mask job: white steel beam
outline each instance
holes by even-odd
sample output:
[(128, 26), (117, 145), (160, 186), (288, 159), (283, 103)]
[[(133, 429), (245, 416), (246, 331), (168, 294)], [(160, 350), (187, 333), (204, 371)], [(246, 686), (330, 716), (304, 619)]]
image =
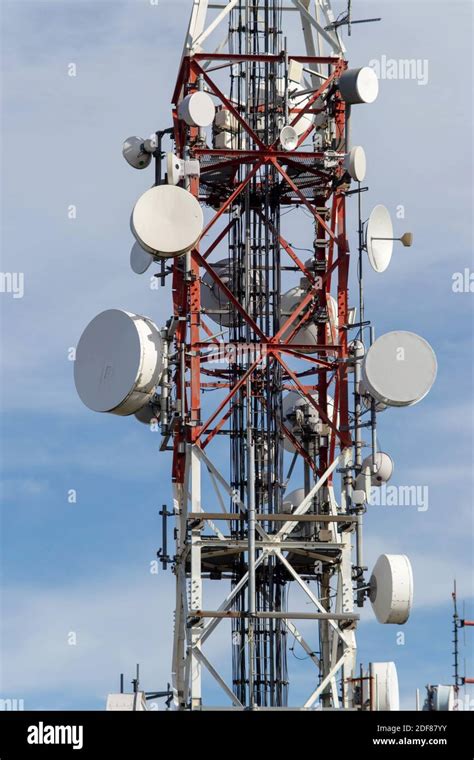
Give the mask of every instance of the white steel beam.
[(183, 56), (189, 53), (193, 47), (195, 40), (202, 32), (204, 28), (208, 7), (208, 0), (193, 0), (193, 4), (192, 8), (183, 52)]
[(300, 0), (291, 0), (297, 9), (300, 10), (301, 16), (311, 25), (316, 29), (318, 34), (328, 43), (335, 55), (342, 55), (343, 51), (342, 46), (338, 38), (333, 36), (322, 27), (308, 10), (304, 6)]
[(223, 21), (224, 21), (230, 12), (235, 6), (239, 0), (230, 0), (226, 6), (209, 25), (209, 26), (198, 35), (194, 37), (191, 52), (192, 53), (198, 52), (202, 45), (202, 44), (219, 25)]
[[(218, 609), (218, 611), (223, 611), (229, 609), (235, 597), (248, 582), (248, 572), (246, 572), (232, 590), (227, 596)], [(207, 639), (223, 618), (216, 618), (211, 620), (211, 622), (204, 627), (200, 639), (202, 643)], [(254, 567), (256, 567), (267, 557), (270, 552), (267, 550), (263, 550), (257, 559)]]
[[(279, 549), (274, 550), (275, 554), (285, 566), (301, 588), (311, 600), (316, 607), (320, 612), (327, 613), (327, 611), (323, 606), (319, 600), (310, 589), (307, 583), (305, 583), (299, 574), (298, 574)], [(334, 620), (329, 620), (329, 623), (336, 632), (339, 637), (348, 645), (350, 644), (346, 639), (344, 632), (339, 627)]]
[(236, 707), (243, 707), (242, 703), (238, 699), (231, 689), (227, 685), (224, 680), (217, 671), (207, 659), (201, 650), (197, 648), (195, 652), (195, 657), (199, 660), (201, 664), (205, 666), (208, 671), (227, 695), (232, 702)]
[[(312, 499), (328, 479), (339, 463), (343, 454), (340, 454), (332, 463), (305, 497), (298, 507), (292, 514), (295, 515), (301, 515), (306, 513), (310, 507)], [(288, 535), (299, 523), (292, 521), (287, 521), (280, 529), (276, 535), (271, 537), (271, 540), (276, 543), (282, 540), (283, 536)]]
[[(246, 513), (247, 510), (245, 506), (238, 496), (236, 491), (230, 485), (201, 448), (195, 445), (192, 447), (195, 451), (196, 455), (214, 475), (216, 479), (231, 498), (234, 504), (237, 505), (241, 512)], [(269, 540), (269, 537), (261, 526), (257, 524), (256, 530), (264, 540)]]
[[(182, 709), (186, 703), (185, 653), (186, 631), (186, 606), (187, 602), (186, 589), (186, 576), (183, 563), (178, 563), (176, 570), (176, 601), (174, 625), (172, 665), (172, 676), (173, 704), (176, 709)], [(178, 523), (178, 535), (177, 550), (181, 552), (180, 536), (183, 535), (180, 522), (183, 509), (183, 486), (174, 486), (174, 493), (173, 504)]]
[(305, 708), (311, 708), (320, 695), (337, 673), (338, 671), (343, 665), (346, 654), (344, 653), (333, 668), (329, 672), (322, 680), (318, 686), (307, 700), (304, 705)]
[[(202, 591), (201, 540), (202, 523), (200, 522), (191, 528), (191, 576), (190, 605), (192, 609), (200, 609), (202, 605)], [(199, 652), (200, 643), (201, 627), (200, 622), (192, 626), (191, 633), (191, 709), (197, 709), (201, 708), (201, 663), (195, 652)], [(195, 446), (187, 446), (187, 459), (189, 459), (189, 465), (191, 500), (191, 507), (193, 512), (201, 512), (201, 464), (199, 459), (196, 455)]]
[(288, 631), (293, 635), (295, 639), (300, 645), (306, 653), (319, 669), (321, 668), (321, 664), (319, 658), (303, 637), (302, 635), (293, 623), (288, 619), (283, 619), (283, 622)]

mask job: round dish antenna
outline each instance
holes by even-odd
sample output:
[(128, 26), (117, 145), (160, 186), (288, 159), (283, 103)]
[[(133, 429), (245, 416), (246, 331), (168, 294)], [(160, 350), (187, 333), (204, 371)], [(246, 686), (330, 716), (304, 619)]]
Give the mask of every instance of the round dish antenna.
[(138, 242), (135, 242), (131, 250), (130, 257), (130, 265), (133, 271), (137, 274), (142, 274), (146, 272), (154, 260), (154, 257), (148, 252), (143, 249)]
[(196, 91), (188, 95), (183, 99), (178, 108), (178, 114), (179, 118), (185, 121), (188, 126), (200, 127), (202, 128), (210, 126), (213, 122), (215, 117), (216, 109), (213, 101), (209, 94), (200, 91)]
[(378, 95), (379, 85), (377, 77), (373, 69), (369, 67), (364, 67), (356, 69), (347, 69), (341, 76), (339, 80), (339, 88), (344, 101), (349, 104), (357, 104), (364, 103), (368, 104), (374, 102)]
[(294, 151), (298, 146), (298, 134), (295, 128), (291, 126), (287, 125), (281, 129), (280, 134), (280, 143), (283, 150), (290, 151)]
[(163, 183), (148, 190), (137, 201), (132, 212), (131, 225), (132, 231), (142, 248), (151, 253), (161, 257), (176, 257), (184, 254), (195, 246), (203, 230), (204, 220), (202, 209), (196, 198), (189, 192), (183, 188)]
[(153, 407), (150, 403), (146, 404), (134, 414), (134, 415), (137, 420), (142, 423), (148, 425), (154, 420), (156, 420), (159, 413), (157, 409)]
[(369, 670), (368, 674), (369, 678), (363, 691), (366, 698), (370, 698), (371, 709), (375, 711), (397, 711), (400, 709), (399, 702), (399, 688), (397, 670), (394, 662), (375, 662), (369, 664)]
[(135, 413), (149, 401), (159, 380), (163, 365), (162, 339), (159, 330), (153, 322), (145, 317), (121, 310), (113, 309), (101, 313), (93, 319), (85, 329), (78, 343), (74, 368), (74, 378), (77, 392), (82, 401), (89, 409), (99, 412), (108, 412), (123, 416)]
[(305, 494), (304, 488), (299, 488), (292, 491), (288, 494), (283, 497), (282, 511), (289, 514), (293, 512), (299, 505), (303, 501)]
[(455, 696), (454, 687), (450, 685), (439, 685), (427, 685), (427, 705), (425, 702), (424, 710), (437, 711), (454, 711)]
[(421, 337), (413, 333), (404, 331), (394, 331), (385, 334), (378, 338), (369, 349), (362, 364), (362, 381), (369, 394), (378, 401), (389, 406), (408, 406), (416, 404), (426, 396), (435, 381), (437, 372), (437, 362), (435, 354), (429, 343)]
[(380, 273), (386, 270), (390, 262), (393, 250), (393, 227), (390, 214), (384, 205), (378, 205), (372, 210), (367, 224), (366, 235), (366, 246), (370, 264), (375, 271)]
[(411, 610), (413, 599), (413, 576), (410, 561), (406, 555), (393, 555), (383, 554), (378, 559), (373, 569), (370, 581), (370, 592), (369, 596), (374, 613), (379, 623), (386, 624), (404, 624), (408, 619)]
[(354, 146), (346, 156), (344, 164), (346, 169), (353, 180), (361, 182), (365, 179), (366, 173), (366, 155), (362, 146)]
[(184, 177), (184, 161), (171, 152), (167, 152), (166, 156), (167, 176), (168, 184), (173, 185), (177, 185)]
[(375, 457), (375, 472), (373, 472), (373, 459), (372, 455), (368, 456), (362, 463), (362, 474), (368, 469), (371, 479), (371, 486), (380, 486), (384, 483), (387, 483), (392, 477), (394, 469), (394, 464), (392, 458), (387, 453), (381, 452), (376, 452)]
[(131, 136), (126, 139), (123, 144), (122, 151), (123, 156), (129, 165), (136, 169), (144, 169), (150, 165), (152, 157), (151, 153), (146, 150), (145, 145), (148, 141), (141, 137)]

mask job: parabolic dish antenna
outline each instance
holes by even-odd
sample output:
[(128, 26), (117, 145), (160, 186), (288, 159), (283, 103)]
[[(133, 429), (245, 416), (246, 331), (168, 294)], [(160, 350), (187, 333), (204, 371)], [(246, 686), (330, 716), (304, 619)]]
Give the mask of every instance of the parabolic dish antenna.
[(380, 273), (386, 270), (389, 265), (391, 259), (393, 248), (393, 227), (390, 215), (387, 209), (382, 205), (378, 205), (372, 210), (367, 224), (366, 235), (366, 244), (369, 261), (372, 267), (376, 272)]
[(146, 404), (151, 397), (161, 375), (163, 363), (162, 341), (159, 330), (153, 322), (145, 317), (117, 309), (103, 311), (91, 321), (84, 331), (78, 343), (74, 368), (74, 378), (77, 391), (82, 401), (89, 409), (99, 412), (109, 412), (123, 416), (133, 414)]
[(177, 156), (173, 152), (168, 152), (166, 155), (167, 179), (169, 184), (173, 185), (177, 185), (184, 176), (184, 161)]
[(364, 67), (357, 69), (348, 69), (344, 71), (339, 80), (339, 88), (344, 101), (349, 104), (370, 103), (374, 102), (378, 95), (379, 85), (377, 77), (374, 70), (369, 67)]
[(394, 464), (392, 458), (387, 453), (381, 452), (376, 452), (375, 457), (375, 474), (372, 470), (373, 459), (372, 455), (368, 456), (362, 463), (362, 473), (364, 473), (367, 468), (370, 470), (371, 484), (374, 486), (379, 486), (389, 481), (392, 476), (394, 469)]
[(376, 471), (372, 472), (372, 455), (368, 456), (362, 463), (362, 469), (355, 481), (355, 491), (365, 491), (367, 499), (370, 495), (370, 487), (379, 487), (390, 480), (393, 474), (394, 466), (392, 458), (387, 454), (383, 452), (377, 452), (375, 455)]
[(365, 152), (362, 146), (354, 146), (346, 156), (345, 161), (345, 167), (353, 180), (361, 182), (365, 179), (366, 173), (366, 157)]
[(414, 405), (425, 397), (434, 383), (437, 372), (437, 363), (435, 354), (429, 343), (421, 337), (413, 333), (404, 331), (393, 331), (380, 336), (369, 349), (362, 364), (362, 381), (368, 392), (377, 400), (389, 406), (407, 406)]
[(142, 169), (148, 167), (152, 159), (151, 153), (147, 152), (144, 147), (145, 141), (142, 137), (131, 136), (124, 141), (122, 149), (122, 154), (125, 159), (133, 168)]
[(399, 702), (399, 687), (396, 667), (394, 662), (375, 662), (369, 664), (369, 681), (365, 683), (369, 686), (364, 691), (365, 695), (368, 696), (367, 692), (370, 687), (371, 705), (371, 709), (375, 711), (397, 711), (400, 709)]
[(195, 246), (203, 230), (204, 218), (200, 204), (192, 194), (183, 188), (167, 184), (163, 184), (150, 188), (139, 198), (134, 207), (131, 220), (131, 229), (140, 245), (147, 251), (162, 257), (176, 257), (184, 254)]
[(455, 695), (453, 686), (447, 685), (430, 685), (428, 688), (431, 694), (432, 705), (434, 711), (453, 711), (454, 709)]
[(146, 272), (154, 260), (153, 255), (144, 250), (138, 242), (135, 242), (131, 250), (130, 257), (130, 265), (133, 271), (137, 274), (142, 274)]
[(299, 488), (292, 491), (288, 494), (283, 496), (282, 508), (283, 513), (292, 513), (300, 504), (304, 500), (305, 492), (303, 488)]
[(374, 613), (379, 623), (386, 624), (404, 624), (408, 619), (411, 610), (413, 599), (413, 576), (410, 561), (406, 555), (383, 554), (378, 559), (373, 569), (370, 581), (370, 599)]
[(291, 126), (287, 125), (281, 129), (279, 138), (281, 146), (284, 150), (289, 151), (294, 151), (298, 146), (298, 134), (295, 128)]
[(184, 120), (188, 125), (202, 128), (210, 126), (214, 120), (216, 111), (214, 103), (210, 95), (204, 92), (198, 91), (186, 96), (179, 105), (178, 110), (179, 118)]
[(152, 421), (157, 419), (158, 410), (153, 408), (150, 404), (147, 403), (134, 414), (135, 418), (139, 421), (144, 424), (149, 425)]

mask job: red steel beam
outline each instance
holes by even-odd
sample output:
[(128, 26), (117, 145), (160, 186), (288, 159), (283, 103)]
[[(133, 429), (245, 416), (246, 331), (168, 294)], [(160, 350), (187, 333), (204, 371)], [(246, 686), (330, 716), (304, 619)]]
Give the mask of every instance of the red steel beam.
[(242, 192), (261, 166), (261, 162), (259, 161), (246, 176), (243, 181), (239, 184), (219, 209), (212, 219), (208, 223), (205, 227), (201, 235), (200, 240), (204, 237), (216, 222), (233, 202), (238, 195)]
[(281, 175), (301, 200), (301, 201), (308, 209), (315, 218), (324, 228), (330, 237), (334, 237), (333, 233), (320, 216), (317, 211), (291, 179), (275, 158), (272, 158), (271, 161)]
[(296, 375), (289, 368), (278, 353), (274, 352), (274, 356), (292, 379), (298, 389), (307, 399), (320, 415), (324, 423), (328, 425), (342, 442), (342, 437), (340, 431), (332, 424), (327, 415), (315, 401), (311, 395), (306, 394)]
[(269, 340), (235, 297), (231, 290), (228, 288), (212, 267), (196, 250), (194, 254), (200, 264), (210, 275), (229, 301), (233, 304), (242, 317), (253, 330), (261, 339), (265, 344)]
[(260, 148), (264, 149), (265, 145), (256, 134), (234, 106), (230, 100), (226, 97), (201, 66), (196, 62), (191, 62), (191, 69), (197, 69), (197, 72), (202, 76), (214, 93), (221, 101), (243, 128)]
[(243, 375), (223, 401), (219, 405), (215, 411), (208, 419), (200, 429), (199, 433), (196, 438), (196, 440), (205, 432), (214, 421), (221, 411), (228, 404), (235, 394), (251, 375), (262, 359), (260, 356)]

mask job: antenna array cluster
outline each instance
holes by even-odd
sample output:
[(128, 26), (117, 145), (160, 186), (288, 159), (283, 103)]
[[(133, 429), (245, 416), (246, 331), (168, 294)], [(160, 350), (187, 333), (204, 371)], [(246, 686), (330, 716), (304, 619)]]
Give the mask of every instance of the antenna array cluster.
[[(134, 169), (144, 170), (155, 160), (155, 183), (134, 203), (130, 224), (134, 239), (130, 267), (139, 275), (156, 265), (163, 284), (169, 283), (170, 320), (161, 329), (148, 317), (117, 310), (104, 311), (87, 326), (77, 348), (75, 379), (79, 396), (90, 409), (152, 421), (162, 427), (162, 450), (171, 450), (176, 545), (172, 563), (177, 588), (172, 672), (175, 709), (199, 709), (205, 704), (200, 679), (205, 669), (221, 689), (224, 700), (235, 708), (286, 707), (289, 693), (288, 641), (294, 637), (314, 666), (303, 708), (398, 710), (398, 682), (394, 663), (370, 663), (367, 669), (357, 670), (355, 633), (360, 609), (369, 598), (379, 623), (400, 625), (407, 621), (413, 601), (413, 574), (406, 555), (381, 554), (369, 576), (363, 552), (363, 520), (371, 490), (390, 480), (395, 464), (377, 445), (377, 415), (386, 409), (414, 405), (427, 395), (436, 377), (436, 358), (430, 345), (415, 333), (397, 330), (375, 337), (374, 326), (365, 318), (363, 283), (365, 260), (380, 275), (388, 270), (395, 240), (411, 246), (411, 232), (396, 238), (388, 209), (378, 204), (364, 223), (360, 203), (367, 166), (364, 148), (349, 144), (353, 108), (375, 107), (379, 84), (371, 68), (349, 69), (329, 1), (292, 3), (299, 13), (287, 14), (287, 3), (231, 0), (210, 20), (206, 1), (195, 0), (173, 99), (172, 128), (145, 138), (128, 137), (122, 155)], [(349, 302), (349, 236), (346, 227), (346, 205), (355, 195), (359, 208), (358, 304)], [(233, 667), (230, 678), (220, 674), (207, 643), (218, 625), (229, 625)], [(286, 16), (298, 16), (304, 31), (300, 49), (286, 49)], [(220, 605), (207, 603), (208, 584), (216, 582), (223, 591)], [(205, 41), (221, 28), (224, 37), (216, 52), (205, 52)], [(289, 240), (305, 235), (305, 257)], [(167, 133), (173, 141), (172, 151), (161, 150)], [(166, 177), (161, 179), (162, 158), (166, 160)]]

